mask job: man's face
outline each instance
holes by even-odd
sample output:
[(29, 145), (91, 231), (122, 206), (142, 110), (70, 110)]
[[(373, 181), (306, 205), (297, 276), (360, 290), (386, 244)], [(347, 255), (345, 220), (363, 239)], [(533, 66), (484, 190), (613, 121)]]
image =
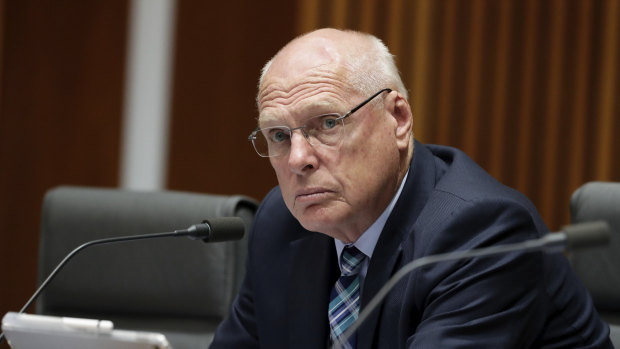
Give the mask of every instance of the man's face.
[[(394, 93), (386, 92), (376, 97), (373, 101), (345, 119), (344, 133), (339, 145), (311, 145), (299, 129), (293, 132), (290, 151), (282, 156), (269, 158), (276, 173), (286, 205), (299, 222), (308, 230), (320, 232), (347, 242), (353, 242), (379, 217), (397, 190), (399, 169), (399, 152), (395, 138), (396, 122), (381, 101), (383, 99), (387, 106)], [(292, 128), (301, 126), (311, 117), (327, 113), (344, 114), (368, 97), (352, 91), (342, 80), (342, 74), (338, 64), (333, 64), (333, 57), (306, 55), (300, 58), (298, 53), (294, 58), (281, 57), (273, 63), (261, 86), (259, 97), (260, 112), (259, 127), (285, 125)]]

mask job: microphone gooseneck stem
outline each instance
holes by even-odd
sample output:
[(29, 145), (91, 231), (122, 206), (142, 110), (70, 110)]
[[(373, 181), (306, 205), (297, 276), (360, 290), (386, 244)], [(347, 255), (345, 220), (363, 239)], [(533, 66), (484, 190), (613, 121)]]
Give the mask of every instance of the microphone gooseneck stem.
[[(120, 242), (153, 238), (164, 237), (179, 236), (179, 232), (167, 232), (165, 233), (161, 233), (127, 236), (108, 238), (95, 240), (87, 242), (79, 246), (70, 252), (55, 268), (42, 283), (37, 290), (28, 301), (21, 309), (18, 313), (24, 313), (39, 296), (49, 283), (67, 263), (70, 260), (78, 253), (82, 250), (90, 246)], [(181, 231), (182, 234), (185, 231)]]
[[(188, 229), (171, 232), (127, 236), (125, 236), (101, 239), (91, 241), (84, 243), (71, 251), (55, 268), (41, 284), (37, 290), (19, 311), (20, 314), (25, 312), (34, 302), (39, 297), (42, 292), (58, 273), (67, 263), (70, 260), (78, 253), (89, 246), (128, 241), (163, 237), (180, 236), (191, 236), (192, 234)], [(0, 333), (0, 345), (3, 341), (5, 336), (4, 333)]]
[[(114, 237), (95, 240), (84, 243), (71, 251), (55, 268), (40, 285), (36, 291), (21, 309), (18, 313), (24, 313), (34, 302), (40, 295), (47, 286), (61, 270), (77, 253), (90, 246), (129, 241), (168, 237), (187, 237), (193, 239), (198, 239), (207, 242), (216, 242), (240, 239), (243, 235), (244, 231), (243, 221), (238, 217), (220, 217), (207, 220), (200, 224), (193, 225), (186, 229), (178, 230), (171, 232), (145, 234), (137, 235)], [(213, 235), (212, 224), (218, 227), (214, 229), (220, 233)], [(3, 341), (5, 336), (4, 333), (0, 333), (0, 345)]]

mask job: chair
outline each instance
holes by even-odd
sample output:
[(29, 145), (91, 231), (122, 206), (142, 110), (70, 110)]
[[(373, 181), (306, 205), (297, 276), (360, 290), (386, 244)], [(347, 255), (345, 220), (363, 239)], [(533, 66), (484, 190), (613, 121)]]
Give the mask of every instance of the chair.
[(239, 287), (244, 272), (248, 231), (258, 203), (248, 197), (211, 195), (167, 191), (146, 192), (80, 187), (59, 187), (51, 190), (45, 196), (42, 211), (39, 251), (39, 277), (40, 283), (69, 252), (86, 241), (107, 237), (164, 232), (184, 229), (207, 218), (223, 216), (239, 216), (244, 220), (246, 228), (245, 239), (236, 242), (206, 243), (182, 237), (144, 240), (89, 247), (75, 256), (48, 286), (37, 303), (37, 313), (58, 316), (71, 316), (112, 320), (117, 328), (160, 332), (166, 335), (174, 349), (205, 348), (210, 344), (216, 327), (226, 315)]
[(620, 347), (620, 183), (604, 182), (588, 182), (573, 193), (570, 203), (571, 219), (573, 223), (597, 220), (605, 220), (609, 223), (612, 233), (610, 244), (603, 248), (573, 252), (568, 256), (573, 268), (592, 296), (596, 307), (603, 319), (610, 324), (611, 335), (612, 341), (616, 347)]

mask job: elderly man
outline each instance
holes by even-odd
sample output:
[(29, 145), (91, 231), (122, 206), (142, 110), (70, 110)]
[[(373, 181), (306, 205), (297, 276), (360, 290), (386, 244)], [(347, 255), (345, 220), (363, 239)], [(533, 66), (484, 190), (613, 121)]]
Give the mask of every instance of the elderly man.
[(379, 308), (345, 344), (339, 340), (346, 328), (355, 321), (360, 311), (395, 272), (412, 260), (432, 254), (510, 243), (539, 237), (547, 231), (535, 208), (525, 197), (495, 181), (462, 152), (449, 147), (424, 145), (414, 140), (412, 114), (405, 89), (388, 49), (375, 37), (356, 32), (323, 29), (298, 37), (283, 48), (263, 69), (257, 100), (259, 111), (258, 128), (249, 136), (258, 154), (269, 159), (280, 184), (267, 195), (257, 213), (250, 237), (247, 275), (229, 316), (219, 327), (212, 348), (324, 348), (335, 342), (349, 348), (610, 348), (608, 327), (600, 320), (589, 297), (561, 254), (531, 253), (512, 253), (497, 257), (440, 263), (411, 272), (392, 290)]

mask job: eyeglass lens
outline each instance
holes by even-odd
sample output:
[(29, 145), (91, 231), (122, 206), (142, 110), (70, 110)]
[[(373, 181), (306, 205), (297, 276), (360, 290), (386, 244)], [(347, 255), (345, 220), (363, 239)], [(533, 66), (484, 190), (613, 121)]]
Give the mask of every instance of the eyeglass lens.
[(326, 115), (321, 115), (310, 119), (302, 126), (292, 129), (286, 126), (269, 127), (263, 128), (257, 132), (253, 142), (257, 152), (262, 156), (277, 156), (282, 155), (288, 152), (290, 148), (292, 135), (293, 131), (299, 129), (310, 144), (315, 145), (321, 144), (326, 145), (334, 145), (341, 139), (344, 123), (340, 116), (336, 114), (330, 114)]

